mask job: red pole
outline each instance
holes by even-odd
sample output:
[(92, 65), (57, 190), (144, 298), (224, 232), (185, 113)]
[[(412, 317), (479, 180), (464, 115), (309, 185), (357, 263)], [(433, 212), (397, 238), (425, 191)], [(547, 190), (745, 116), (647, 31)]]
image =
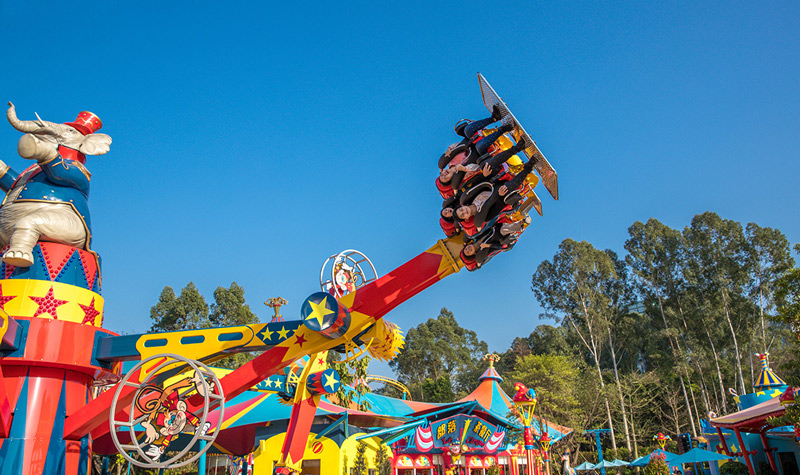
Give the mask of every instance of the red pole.
[(734, 432), (741, 447), (741, 452), (746, 462), (747, 467), (750, 475), (755, 475), (755, 472), (747, 450), (740, 432), (738, 429), (734, 428)]

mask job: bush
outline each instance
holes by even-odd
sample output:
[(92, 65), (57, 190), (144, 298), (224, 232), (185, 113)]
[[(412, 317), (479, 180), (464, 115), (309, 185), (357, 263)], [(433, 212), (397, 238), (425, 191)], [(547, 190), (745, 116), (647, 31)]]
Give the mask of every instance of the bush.
[(746, 465), (740, 462), (734, 461), (730, 461), (723, 464), (720, 468), (720, 475), (748, 475), (749, 472)]
[(644, 472), (645, 475), (669, 475), (670, 473), (669, 467), (663, 455), (655, 455), (650, 457), (650, 461), (646, 467), (645, 465)]
[(758, 465), (756, 472), (757, 475), (778, 475), (772, 468), (769, 463), (765, 461), (761, 461)]

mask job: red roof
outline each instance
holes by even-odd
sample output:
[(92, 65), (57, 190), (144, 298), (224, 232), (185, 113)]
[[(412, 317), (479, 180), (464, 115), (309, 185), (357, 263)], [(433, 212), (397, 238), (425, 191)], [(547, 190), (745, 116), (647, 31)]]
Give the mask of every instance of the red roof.
[(710, 420), (712, 427), (735, 429), (744, 432), (760, 433), (763, 429), (773, 427), (765, 420), (770, 417), (779, 416), (785, 414), (785, 408), (779, 404), (779, 396), (746, 409), (730, 414)]

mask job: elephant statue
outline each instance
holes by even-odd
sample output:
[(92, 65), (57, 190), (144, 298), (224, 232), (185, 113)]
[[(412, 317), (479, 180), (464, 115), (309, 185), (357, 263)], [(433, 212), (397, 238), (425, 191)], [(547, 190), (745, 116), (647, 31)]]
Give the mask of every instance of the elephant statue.
[(91, 230), (88, 202), (91, 175), (85, 166), (85, 155), (100, 155), (109, 152), (111, 139), (108, 135), (96, 133), (103, 125), (98, 117), (90, 112), (81, 112), (74, 122), (59, 124), (41, 120), (36, 114), (37, 120), (21, 121), (17, 118), (14, 105), (9, 101), (7, 115), (10, 125), (24, 134), (18, 142), (18, 154), (23, 158), (37, 161), (19, 174), (0, 160), (0, 188), (7, 193), (0, 209), (0, 247), (10, 246), (1, 259), (7, 264), (20, 267), (30, 267), (33, 263), (33, 247), (40, 241), (57, 242), (81, 249), (89, 250)]

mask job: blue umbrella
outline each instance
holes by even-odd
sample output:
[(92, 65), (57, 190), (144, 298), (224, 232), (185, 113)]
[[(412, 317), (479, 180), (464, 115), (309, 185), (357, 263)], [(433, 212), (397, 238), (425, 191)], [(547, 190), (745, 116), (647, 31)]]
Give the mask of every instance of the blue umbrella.
[(649, 464), (650, 458), (654, 455), (661, 453), (666, 456), (666, 460), (670, 465), (674, 465), (671, 461), (678, 456), (677, 454), (663, 450), (657, 449), (651, 453), (638, 458), (631, 462), (629, 466), (639, 467), (643, 467)]
[(609, 468), (611, 468), (619, 466), (615, 464), (615, 463), (605, 460), (591, 467), (594, 469)]
[(584, 463), (577, 465), (579, 466), (574, 467), (574, 470), (579, 471), (586, 470), (590, 470), (594, 468), (594, 465), (588, 462), (584, 462)]
[(675, 458), (670, 460), (670, 465), (678, 465), (686, 463), (697, 463), (722, 460), (730, 460), (732, 457), (714, 452), (698, 448), (695, 448)]
[(630, 465), (630, 463), (626, 461), (620, 459), (616, 459), (611, 462), (612, 463), (616, 466), (626, 466)]

